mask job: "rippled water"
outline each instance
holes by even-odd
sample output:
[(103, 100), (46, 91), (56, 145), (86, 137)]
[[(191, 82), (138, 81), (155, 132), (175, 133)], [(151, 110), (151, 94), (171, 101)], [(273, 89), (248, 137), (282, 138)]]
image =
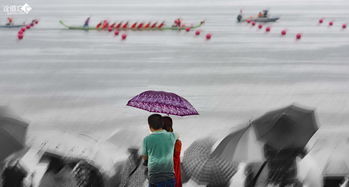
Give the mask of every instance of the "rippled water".
[[(106, 137), (117, 129), (128, 128), (147, 133), (146, 120), (147, 112), (124, 106), (131, 97), (145, 90), (162, 90), (174, 92), (188, 99), (199, 112), (200, 116), (179, 118), (175, 117), (175, 128), (181, 136), (186, 148), (194, 139), (216, 132), (221, 132), (234, 126), (245, 123), (272, 109), (295, 103), (316, 109), (322, 128), (346, 128), (348, 122), (349, 102), (349, 62), (349, 30), (341, 30), (340, 24), (349, 22), (349, 1), (345, 0), (323, 1), (325, 0), (294, 1), (278, 0), (210, 0), (197, 1), (153, 0), (146, 1), (128, 0), (73, 1), (69, 0), (56, 1), (28, 0), (33, 9), (29, 16), (15, 16), (18, 22), (39, 18), (39, 25), (26, 33), (23, 41), (16, 41), (16, 30), (0, 28), (0, 104), (9, 106), (31, 123), (31, 131), (56, 129), (72, 132), (82, 132), (98, 138)], [(168, 24), (179, 16), (188, 22), (193, 23), (205, 19), (207, 24), (202, 27), (204, 33), (209, 32), (213, 34), (212, 40), (206, 41), (203, 36), (195, 37), (193, 32), (189, 33), (172, 31), (162, 32), (128, 32), (129, 36), (126, 41), (113, 37), (111, 33), (91, 31), (90, 32), (65, 30), (57, 21), (61, 19), (70, 25), (81, 25), (87, 16), (92, 16), (91, 24), (96, 24), (100, 19), (139, 21), (159, 21), (166, 20)], [(235, 23), (235, 17), (241, 7), (247, 15), (255, 15), (260, 9), (269, 8), (271, 14), (281, 16), (279, 23), (271, 24), (272, 32), (268, 34), (246, 25)], [(1, 7), (8, 4), (23, 2), (6, 0), (0, 2)], [(295, 33), (302, 33), (304, 37), (300, 42), (295, 40)], [(280, 37), (279, 33), (283, 29), (288, 29), (287, 37)], [(324, 25), (318, 25), (317, 20), (322, 17), (326, 18)], [(328, 20), (334, 20), (335, 25), (331, 27), (326, 26)], [(6, 20), (1, 11), (1, 24)]]

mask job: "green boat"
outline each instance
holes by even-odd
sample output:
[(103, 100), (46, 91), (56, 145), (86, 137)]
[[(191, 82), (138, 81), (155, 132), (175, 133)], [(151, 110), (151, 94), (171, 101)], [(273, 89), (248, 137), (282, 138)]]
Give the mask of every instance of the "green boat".
[[(117, 30), (124, 30), (141, 31), (159, 31), (172, 30), (177, 31), (186, 30), (187, 28), (194, 29), (201, 27), (205, 22), (206, 21), (202, 21), (198, 24), (193, 26), (185, 27), (174, 27), (176, 26), (166, 27), (167, 26), (160, 28), (140, 28), (142, 29), (134, 28), (136, 29), (129, 28), (120, 28)], [(94, 30), (104, 30), (101, 28), (91, 27), (75, 26), (71, 26), (67, 25), (61, 20), (58, 22), (66, 28), (70, 30), (87, 30), (85, 31)]]

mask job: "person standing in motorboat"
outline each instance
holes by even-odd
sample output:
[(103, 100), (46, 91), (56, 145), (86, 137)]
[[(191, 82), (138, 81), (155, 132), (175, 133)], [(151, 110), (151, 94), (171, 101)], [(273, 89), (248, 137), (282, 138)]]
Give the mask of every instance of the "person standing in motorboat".
[(237, 21), (240, 22), (241, 22), (243, 17), (242, 14), (242, 10), (240, 8), (240, 12), (238, 16), (237, 17)]
[(269, 15), (268, 16), (269, 11), (266, 9), (264, 9), (263, 12), (263, 17), (267, 18)]

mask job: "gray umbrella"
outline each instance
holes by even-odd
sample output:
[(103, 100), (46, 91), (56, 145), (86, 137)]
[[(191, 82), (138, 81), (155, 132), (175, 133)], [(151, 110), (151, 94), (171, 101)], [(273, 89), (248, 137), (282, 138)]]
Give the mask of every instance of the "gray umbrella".
[(251, 125), (242, 127), (238, 130), (235, 130), (229, 134), (225, 137), (223, 139), (215, 149), (212, 156), (221, 158), (228, 161), (236, 163), (245, 162), (251, 163), (249, 162), (261, 162), (264, 160), (263, 151), (263, 146), (262, 142), (258, 141), (256, 135), (255, 131)]
[(231, 162), (225, 160), (221, 158), (217, 157), (211, 155), (211, 149), (214, 143), (212, 139), (207, 138), (196, 141), (185, 151), (183, 161), (183, 167), (184, 175), (190, 176), (195, 182), (199, 184), (222, 185), (228, 183), (231, 178), (235, 173), (237, 167)]
[(201, 139), (194, 141), (184, 153), (184, 156), (182, 162), (182, 168), (184, 177), (190, 178), (193, 174), (193, 173), (197, 171), (197, 167), (198, 165), (203, 163), (208, 159), (211, 152), (211, 149), (214, 144), (214, 140), (210, 138), (203, 138), (205, 139)]
[(199, 184), (206, 184), (218, 186), (228, 184), (230, 180), (236, 172), (237, 170), (237, 165), (236, 165), (221, 158), (217, 157), (211, 157), (204, 162), (197, 166), (197, 170), (195, 170), (200, 172), (194, 172), (192, 176), (192, 179)]

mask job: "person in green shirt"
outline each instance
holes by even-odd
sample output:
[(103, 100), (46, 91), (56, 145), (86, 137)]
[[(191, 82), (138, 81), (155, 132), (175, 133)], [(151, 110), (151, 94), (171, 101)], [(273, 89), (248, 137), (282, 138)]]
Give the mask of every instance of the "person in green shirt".
[(144, 138), (143, 142), (142, 153), (143, 159), (147, 162), (148, 170), (149, 187), (175, 187), (175, 179), (173, 163), (174, 145), (177, 138), (174, 133), (165, 131), (163, 128), (162, 116), (158, 114), (153, 114), (148, 117), (148, 122), (150, 130), (152, 133)]

